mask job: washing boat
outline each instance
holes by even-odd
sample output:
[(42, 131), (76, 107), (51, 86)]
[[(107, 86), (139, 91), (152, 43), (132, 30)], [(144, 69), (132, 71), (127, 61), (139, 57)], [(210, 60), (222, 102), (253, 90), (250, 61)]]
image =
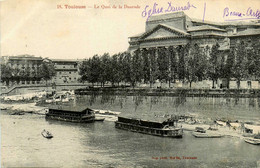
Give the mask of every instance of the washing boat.
[(183, 134), (183, 130), (181, 127), (177, 127), (178, 118), (175, 117), (169, 118), (156, 117), (156, 118), (149, 116), (142, 116), (142, 118), (138, 118), (134, 116), (120, 115), (122, 116), (118, 116), (118, 120), (115, 123), (115, 128), (141, 133), (146, 134), (157, 136), (165, 137), (178, 138), (182, 138)]

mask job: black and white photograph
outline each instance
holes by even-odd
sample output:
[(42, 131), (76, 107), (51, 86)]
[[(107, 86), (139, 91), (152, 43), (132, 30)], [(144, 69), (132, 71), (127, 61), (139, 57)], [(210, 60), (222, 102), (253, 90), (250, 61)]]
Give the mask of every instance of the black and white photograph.
[(207, 168), (260, 168), (260, 0), (153, 0), (4, 0), (0, 0), (0, 113), (0, 140), (1, 144), (0, 161), (3, 168), (47, 167), (56, 168)]

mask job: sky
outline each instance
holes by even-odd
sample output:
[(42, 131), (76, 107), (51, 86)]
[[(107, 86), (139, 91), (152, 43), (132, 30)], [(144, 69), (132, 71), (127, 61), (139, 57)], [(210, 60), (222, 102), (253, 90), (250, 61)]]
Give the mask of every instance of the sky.
[[(101, 55), (107, 51), (110, 55), (120, 52), (126, 51), (128, 47), (128, 37), (141, 33), (145, 31), (145, 24), (147, 17), (143, 17), (145, 13), (145, 9), (153, 9), (154, 4), (157, 4), (157, 12), (160, 8), (164, 8), (160, 14), (164, 14), (169, 5), (177, 7), (180, 6), (194, 5), (188, 10), (184, 11), (189, 17), (204, 20), (220, 22), (224, 22), (229, 19), (241, 19), (237, 16), (230, 16), (230, 12), (242, 13), (246, 14), (249, 7), (253, 12), (260, 11), (260, 0), (242, 0), (238, 1), (234, 0), (178, 0), (102, 0), (10, 0), (2, 0), (0, 3), (0, 41), (1, 46), (0, 50), (1, 56), (11, 56), (27, 54), (44, 57), (59, 59), (82, 59), (91, 57), (96, 54)], [(85, 9), (66, 9), (66, 5), (75, 6), (85, 6)], [(229, 8), (229, 16), (223, 17), (225, 8)], [(124, 8), (124, 5), (131, 6), (137, 6), (140, 8)], [(102, 6), (110, 6), (111, 8), (102, 9)], [(256, 18), (251, 16), (251, 19), (246, 21), (251, 21)], [(123, 7), (120, 10), (119, 5)], [(114, 4), (117, 8), (113, 8)], [(170, 13), (175, 11), (167, 11)]]

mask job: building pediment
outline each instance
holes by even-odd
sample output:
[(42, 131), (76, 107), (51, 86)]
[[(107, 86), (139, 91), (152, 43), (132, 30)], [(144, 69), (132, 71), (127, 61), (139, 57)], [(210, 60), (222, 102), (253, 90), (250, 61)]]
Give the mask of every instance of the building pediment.
[(140, 37), (140, 39), (145, 40), (154, 39), (163, 38), (180, 37), (186, 36), (190, 34), (183, 31), (166, 25), (161, 25), (161, 24), (157, 26), (153, 29), (152, 30), (145, 33)]

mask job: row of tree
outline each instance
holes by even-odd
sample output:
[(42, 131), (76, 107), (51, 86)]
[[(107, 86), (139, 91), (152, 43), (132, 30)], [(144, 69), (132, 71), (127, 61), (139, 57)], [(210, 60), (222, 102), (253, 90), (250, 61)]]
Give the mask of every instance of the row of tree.
[(219, 50), (220, 45), (216, 44), (211, 47), (200, 48), (197, 44), (194, 45), (188, 44), (184, 46), (161, 48), (137, 49), (132, 55), (127, 52), (115, 54), (111, 56), (107, 53), (100, 56), (96, 55), (82, 62), (79, 68), (79, 72), (82, 82), (87, 81), (93, 84), (99, 82), (103, 87), (106, 82), (111, 82), (112, 86), (121, 82), (129, 83), (134, 87), (139, 82), (150, 83), (151, 87), (157, 79), (162, 82), (168, 82), (170, 87), (171, 82), (175, 82), (177, 79), (183, 82), (189, 82), (191, 87), (192, 82), (200, 81), (205, 79), (209, 79), (213, 81), (213, 88), (217, 80), (221, 78), (226, 78), (228, 81), (232, 78), (236, 78), (238, 85), (238, 89), (240, 86), (240, 81), (249, 78), (260, 79), (260, 46), (258, 43), (248, 46), (242, 42), (237, 44), (229, 50), (223, 51)]
[(43, 79), (44, 80), (45, 80), (47, 84), (48, 79), (49, 80), (53, 78), (52, 77), (56, 75), (56, 72), (52, 63), (47, 62), (43, 62), (38, 68), (35, 68), (33, 69), (29, 67), (26, 67), (22, 69), (17, 67), (11, 67), (8, 63), (6, 64), (1, 64), (1, 81), (6, 83), (7, 87), (8, 86), (10, 82), (15, 82), (19, 83), (21, 81), (39, 81)]

